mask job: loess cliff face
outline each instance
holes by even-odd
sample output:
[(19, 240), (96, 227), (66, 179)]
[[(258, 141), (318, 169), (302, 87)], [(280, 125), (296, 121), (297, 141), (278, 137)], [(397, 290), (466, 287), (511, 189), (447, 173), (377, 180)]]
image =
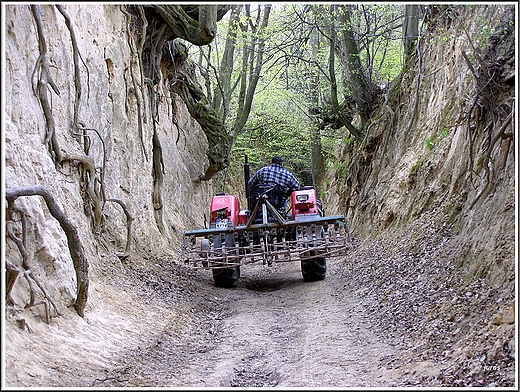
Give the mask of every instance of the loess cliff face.
[[(362, 145), (344, 145), (340, 153), (343, 169), (337, 171), (331, 182), (328, 205), (337, 205), (340, 212), (347, 213), (353, 234), (361, 238), (373, 239), (380, 235), (398, 238), (409, 233), (412, 223), (428, 219), (438, 232), (450, 230), (450, 240), (445, 249), (445, 256), (449, 254), (448, 262), (467, 270), (469, 279), (486, 278), (493, 286), (511, 289), (515, 276), (515, 112), (515, 57), (514, 6), (483, 6), (456, 11), (451, 21), (431, 15), (422, 41), (410, 60), (407, 72), (389, 88), (383, 107)], [(413, 249), (426, 229), (424, 224), (409, 246)], [(477, 41), (487, 28), (493, 32), (487, 41)], [(471, 38), (464, 31), (476, 32)], [(483, 19), (490, 25), (482, 26)]]
[[(351, 232), (359, 245), (346, 259), (345, 285), (362, 295), (367, 307), (377, 318), (381, 336), (411, 343), (415, 360), (435, 358), (447, 363), (441, 375), (417, 382), (436, 385), (483, 385), (482, 380), (496, 379), (490, 385), (506, 385), (504, 380), (514, 380), (515, 359), (516, 281), (516, 189), (515, 14), (513, 6), (480, 6), (461, 10), (450, 20), (432, 17), (420, 43), (401, 79), (390, 87), (378, 119), (374, 122), (364, 143), (343, 145), (340, 154), (341, 166), (331, 181), (326, 206), (338, 206), (338, 212), (347, 214)], [(464, 31), (478, 32), (469, 37)], [(495, 374), (485, 369), (499, 369)], [(484, 29), (495, 33), (485, 35)]]
[[(346, 213), (356, 246), (343, 262), (345, 291), (364, 300), (382, 335), (415, 345), (414, 357), (446, 360), (445, 376), (451, 386), (464, 377), (473, 377), (486, 367), (503, 366), (497, 379), (513, 380), (515, 337), (515, 269), (516, 151), (514, 6), (468, 7), (449, 21), (432, 14), (422, 40), (399, 81), (390, 86), (383, 105), (363, 144), (345, 144), (339, 154), (340, 168), (331, 176), (325, 202), (327, 213)], [(41, 306), (9, 308), (6, 326), (8, 369), (13, 385), (34, 386), (35, 374), (42, 374), (36, 385), (45, 385), (52, 367), (40, 369), (51, 354), (61, 359), (61, 351), (49, 353), (66, 329), (78, 340), (97, 347), (106, 367), (121, 345), (140, 345), (142, 323), (158, 325), (157, 329), (169, 329), (166, 306), (152, 312), (138, 291), (128, 296), (109, 284), (123, 270), (122, 264), (140, 261), (148, 268), (156, 257), (178, 255), (183, 229), (203, 226), (212, 191), (212, 181), (195, 181), (208, 167), (206, 136), (189, 114), (185, 105), (160, 82), (156, 89), (159, 106), (152, 112), (135, 49), (140, 44), (130, 37), (126, 17), (118, 5), (62, 5), (65, 15), (55, 6), (41, 4), (41, 18), (33, 13), (30, 5), (5, 5), (4, 114), (4, 188), (44, 186), (78, 231), (89, 268), (90, 290), (84, 320), (77, 317), (70, 305), (76, 297), (75, 272), (65, 234), (40, 196), (24, 196), (15, 200), (25, 219), (25, 243), (32, 271), (64, 317), (55, 317), (49, 328), (44, 324), (45, 310)], [(30, 301), (29, 280), (19, 274), (10, 296), (21, 307)], [(6, 234), (4, 257), (23, 271), (20, 249)], [(486, 36), (486, 42), (471, 42), (463, 30), (482, 32), (484, 19), (497, 34)], [(14, 214), (13, 232), (21, 238), (23, 230), (19, 214)], [(127, 218), (120, 202), (132, 217), (130, 240), (127, 244)], [(135, 308), (127, 314), (114, 308), (114, 304)], [(45, 100), (38, 95), (38, 83), (44, 83)], [(113, 339), (110, 351), (100, 335)], [(471, 46), (476, 43), (482, 57), (477, 57)], [(187, 277), (174, 275), (180, 286)], [(66, 158), (57, 163), (56, 153)], [(116, 333), (114, 325), (128, 334)], [(48, 148), (51, 138), (56, 149)]]
[[(161, 96), (154, 125), (148, 97), (139, 86), (147, 84), (141, 77), (135, 39), (130, 38), (124, 14), (118, 5), (82, 5), (68, 4), (62, 6), (63, 14), (56, 6), (40, 5), (38, 14), (33, 13), (30, 5), (6, 5), (5, 10), (5, 111), (3, 115), (5, 159), (4, 187), (9, 188), (43, 186), (52, 194), (57, 204), (77, 229), (89, 267), (91, 290), (95, 290), (98, 275), (111, 266), (117, 265), (128, 253), (142, 255), (146, 257), (179, 253), (181, 236), (186, 226), (200, 226), (211, 196), (211, 182), (193, 182), (205, 171), (207, 142), (205, 135), (189, 114), (184, 104), (160, 85), (156, 89)], [(61, 310), (75, 298), (75, 275), (64, 232), (39, 196), (19, 197), (15, 203), (23, 210), (27, 222), (26, 245), (32, 267)], [(15, 303), (25, 303), (28, 299), (27, 283), (19, 277), (12, 294)], [(7, 239), (5, 256), (12, 264), (21, 266), (20, 253), (13, 241)], [(53, 127), (55, 144), (66, 159), (58, 163), (47, 141), (49, 124)], [(131, 216), (131, 238), (127, 246), (127, 220), (123, 205)], [(44, 104), (38, 94), (38, 81), (46, 83)], [(15, 232), (21, 237), (19, 218), (15, 216)], [(50, 113), (44, 114), (45, 101), (50, 109)], [(95, 294), (87, 306), (95, 304)], [(36, 19), (41, 21), (39, 31)]]

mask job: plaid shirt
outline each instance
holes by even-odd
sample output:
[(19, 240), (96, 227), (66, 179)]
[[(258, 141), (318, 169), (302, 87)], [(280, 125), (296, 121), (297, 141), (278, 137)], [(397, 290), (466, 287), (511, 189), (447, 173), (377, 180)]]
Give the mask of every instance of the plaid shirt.
[(292, 191), (300, 189), (300, 184), (293, 174), (288, 170), (284, 168), (280, 165), (275, 163), (271, 163), (270, 165), (263, 167), (257, 171), (249, 181), (248, 186), (251, 191), (255, 185), (259, 183), (263, 184), (270, 183), (275, 183), (280, 185), (280, 186), (289, 188)]

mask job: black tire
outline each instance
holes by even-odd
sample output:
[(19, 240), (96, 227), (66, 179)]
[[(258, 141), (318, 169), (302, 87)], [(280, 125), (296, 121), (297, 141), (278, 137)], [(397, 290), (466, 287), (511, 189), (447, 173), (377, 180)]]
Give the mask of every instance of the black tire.
[[(323, 280), (326, 276), (326, 257), (319, 257), (317, 250), (309, 250), (306, 257), (302, 258), (301, 263), (301, 267), (303, 279), (307, 282)], [(319, 238), (323, 238), (324, 235), (323, 228), (321, 228), (318, 234)]]
[[(214, 282), (216, 287), (229, 288), (236, 287), (240, 273), (240, 266), (234, 266), (236, 267), (224, 268), (213, 268), (212, 271)], [(225, 234), (225, 239), (224, 239), (226, 247), (229, 248), (234, 247), (235, 243), (234, 238), (232, 234)], [(217, 236), (214, 240), (214, 244), (216, 248), (221, 248), (221, 239)]]
[(212, 269), (213, 276), (214, 282), (216, 287), (231, 288), (236, 287), (240, 273), (240, 268), (238, 265), (237, 267)]
[(314, 257), (310, 258), (301, 260), (301, 268), (303, 280), (307, 282), (323, 280), (326, 276), (326, 258), (322, 257)]

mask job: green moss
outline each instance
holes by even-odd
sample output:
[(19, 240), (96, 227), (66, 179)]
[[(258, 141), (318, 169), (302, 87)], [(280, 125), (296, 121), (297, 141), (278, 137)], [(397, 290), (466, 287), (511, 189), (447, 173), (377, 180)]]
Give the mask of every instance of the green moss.
[(340, 162), (334, 164), (334, 170), (336, 174), (337, 178), (346, 179), (348, 175), (348, 165), (350, 160), (348, 156), (347, 156), (344, 161)]
[(441, 133), (439, 137), (440, 137), (440, 140), (443, 140), (449, 133), (451, 129), (450, 127), (446, 127)]
[(451, 128), (452, 127), (445, 127), (438, 136), (435, 134), (425, 139), (425, 144), (427, 149), (429, 150), (433, 150), (438, 143), (440, 142), (449, 135)]
[(432, 150), (434, 148), (435, 144), (434, 139), (435, 141), (435, 137), (433, 136), (434, 137), (427, 138), (426, 137), (425, 142), (427, 149)]
[(424, 158), (420, 157), (418, 160), (412, 167), (410, 171), (409, 177), (413, 177), (417, 176), (417, 174), (420, 168), (424, 167)]

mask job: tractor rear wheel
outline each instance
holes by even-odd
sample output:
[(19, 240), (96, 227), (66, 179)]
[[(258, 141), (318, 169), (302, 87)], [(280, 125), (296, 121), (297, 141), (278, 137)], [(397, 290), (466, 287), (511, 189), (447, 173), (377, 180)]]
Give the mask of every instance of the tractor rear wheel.
[[(214, 281), (216, 287), (231, 288), (236, 287), (240, 273), (240, 266), (233, 266), (235, 267), (223, 268), (212, 268), (212, 272)], [(227, 232), (224, 236), (224, 242), (226, 249), (229, 255), (233, 254), (234, 255), (236, 254), (234, 249), (235, 243), (233, 234), (227, 234)], [(222, 252), (222, 240), (219, 236), (215, 236), (214, 241), (214, 249), (218, 252)]]
[[(326, 277), (326, 257), (320, 257), (318, 250), (312, 249), (313, 243), (311, 243), (308, 251), (305, 255), (301, 260), (301, 269), (303, 278), (306, 282), (322, 280)], [(323, 227), (316, 227), (316, 233), (318, 237), (317, 243), (313, 244), (317, 247), (320, 244), (321, 240), (324, 236), (324, 232)]]
[(306, 282), (322, 280), (326, 277), (326, 257), (314, 257), (301, 260), (301, 269), (303, 278)]
[(236, 287), (240, 273), (240, 266), (228, 268), (222, 268), (212, 269), (213, 277), (216, 287), (220, 287), (231, 288)]

